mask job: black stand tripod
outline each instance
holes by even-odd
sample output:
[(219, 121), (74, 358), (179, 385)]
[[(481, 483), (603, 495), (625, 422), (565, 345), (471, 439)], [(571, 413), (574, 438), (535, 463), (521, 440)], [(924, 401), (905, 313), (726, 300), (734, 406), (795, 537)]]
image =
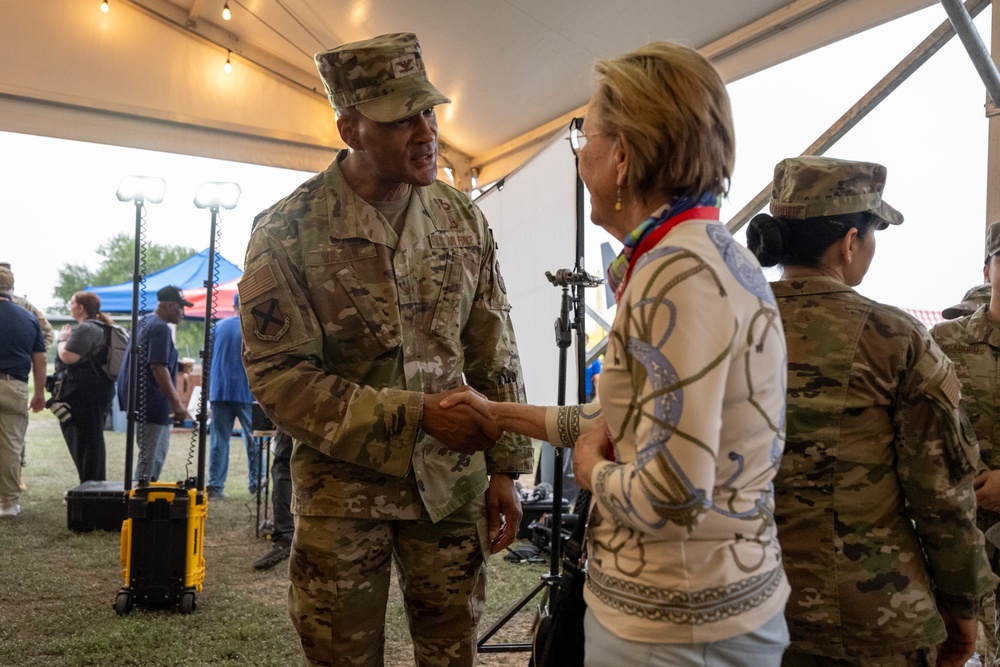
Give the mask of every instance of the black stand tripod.
[[(578, 385), (577, 404), (583, 404), (586, 400), (585, 371), (586, 367), (586, 345), (584, 288), (599, 286), (603, 281), (586, 273), (581, 266), (584, 253), (583, 186), (577, 170), (576, 189), (576, 261), (574, 269), (559, 269), (555, 275), (547, 271), (545, 275), (553, 286), (561, 287), (562, 293), (559, 318), (555, 322), (556, 345), (559, 349), (557, 405), (566, 406), (567, 359), (573, 331), (577, 333), (577, 371)], [(481, 635), (477, 642), (478, 652), (485, 653), (527, 652), (531, 650), (532, 643), (485, 644), (491, 637), (543, 590), (557, 588), (559, 584), (562, 540), (562, 510), (563, 480), (565, 464), (563, 448), (554, 446), (552, 492), (553, 502), (551, 514), (550, 571), (541, 577), (539, 583), (511, 608), (492, 626)], [(571, 121), (571, 132), (580, 128), (579, 118)]]

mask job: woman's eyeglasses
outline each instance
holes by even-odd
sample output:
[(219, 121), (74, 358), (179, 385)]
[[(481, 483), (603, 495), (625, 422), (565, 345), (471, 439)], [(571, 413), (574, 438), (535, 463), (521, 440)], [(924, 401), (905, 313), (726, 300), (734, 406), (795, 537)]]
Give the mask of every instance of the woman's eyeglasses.
[(606, 133), (597, 131), (586, 133), (582, 130), (582, 118), (574, 118), (570, 127), (570, 135), (568, 138), (573, 152), (575, 156), (579, 156), (580, 152), (586, 144), (589, 136), (598, 136)]

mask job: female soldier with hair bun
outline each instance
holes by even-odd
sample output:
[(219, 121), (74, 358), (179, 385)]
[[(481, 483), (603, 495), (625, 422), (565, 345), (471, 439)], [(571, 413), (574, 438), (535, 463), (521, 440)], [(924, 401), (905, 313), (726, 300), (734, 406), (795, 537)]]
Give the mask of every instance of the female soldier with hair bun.
[(951, 364), (918, 321), (900, 310), (863, 297), (851, 289), (863, 280), (875, 252), (875, 231), (903, 222), (902, 215), (881, 199), (887, 171), (879, 164), (812, 157), (782, 160), (775, 169), (771, 213), (754, 217), (747, 231), (748, 246), (763, 266), (782, 265), (782, 279), (772, 284), (784, 327), (788, 353), (788, 394), (785, 450), (775, 482), (776, 518), (785, 567), (793, 591), (785, 611), (791, 638), (783, 666), (961, 666), (972, 655), (976, 638), (976, 614), (982, 597), (993, 588), (994, 578), (985, 557), (983, 534), (976, 528), (972, 462), (977, 458), (976, 442), (960, 426), (960, 388)]

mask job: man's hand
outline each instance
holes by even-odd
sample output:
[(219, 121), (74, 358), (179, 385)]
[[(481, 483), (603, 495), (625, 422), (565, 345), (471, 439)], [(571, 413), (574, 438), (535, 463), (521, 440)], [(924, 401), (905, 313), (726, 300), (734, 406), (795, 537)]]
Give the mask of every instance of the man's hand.
[(977, 633), (977, 619), (961, 619), (953, 616), (949, 611), (938, 609), (945, 623), (947, 633), (947, 637), (938, 650), (937, 667), (963, 667), (971, 657), (975, 649)]
[(35, 413), (39, 412), (45, 408), (45, 399), (43, 394), (35, 393), (30, 402), (30, 409)]
[(468, 454), (486, 450), (494, 446), (502, 432), (493, 421), (466, 404), (455, 405), (449, 408), (443, 408), (440, 404), (445, 397), (464, 390), (461, 388), (439, 393), (424, 395), (422, 428), (428, 433), (450, 449), (459, 453)]
[(577, 440), (573, 449), (573, 462), (574, 480), (581, 489), (592, 491), (591, 478), (595, 466), (602, 461), (614, 461), (614, 452), (607, 426), (604, 417), (600, 417), (594, 429), (580, 436)]
[(187, 409), (179, 402), (172, 407), (173, 418), (175, 423), (182, 423), (192, 418)]
[(464, 404), (474, 409), (481, 414), (487, 419), (492, 422), (498, 431), (502, 431), (497, 422), (497, 418), (493, 409), (494, 403), (481, 393), (475, 389), (469, 386), (463, 386), (442, 394), (443, 398), (440, 403), (442, 408), (451, 408), (455, 406)]
[(490, 477), (489, 486), (486, 492), (486, 505), (488, 536), (490, 543), (490, 553), (495, 554), (507, 548), (517, 537), (523, 513), (519, 496), (514, 481), (508, 474), (498, 473)]
[(991, 470), (980, 474), (974, 481), (974, 487), (976, 496), (977, 506), (981, 508), (995, 512), (1000, 512), (1000, 470)]

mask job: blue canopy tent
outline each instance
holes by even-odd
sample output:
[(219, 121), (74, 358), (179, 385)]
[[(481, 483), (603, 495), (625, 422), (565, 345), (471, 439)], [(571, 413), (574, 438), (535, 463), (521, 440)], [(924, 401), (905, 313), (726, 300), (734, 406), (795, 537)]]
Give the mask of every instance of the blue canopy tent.
[[(172, 266), (146, 276), (144, 287), (140, 287), (139, 298), (140, 307), (152, 312), (156, 305), (156, 292), (167, 285), (173, 285), (183, 290), (204, 290), (209, 258), (209, 249), (206, 249)], [(96, 294), (101, 299), (101, 310), (110, 313), (131, 313), (133, 285), (129, 282), (107, 286), (89, 286), (84, 289)], [(242, 276), (242, 269), (218, 254), (215, 264), (217, 276), (217, 284), (229, 282)]]

